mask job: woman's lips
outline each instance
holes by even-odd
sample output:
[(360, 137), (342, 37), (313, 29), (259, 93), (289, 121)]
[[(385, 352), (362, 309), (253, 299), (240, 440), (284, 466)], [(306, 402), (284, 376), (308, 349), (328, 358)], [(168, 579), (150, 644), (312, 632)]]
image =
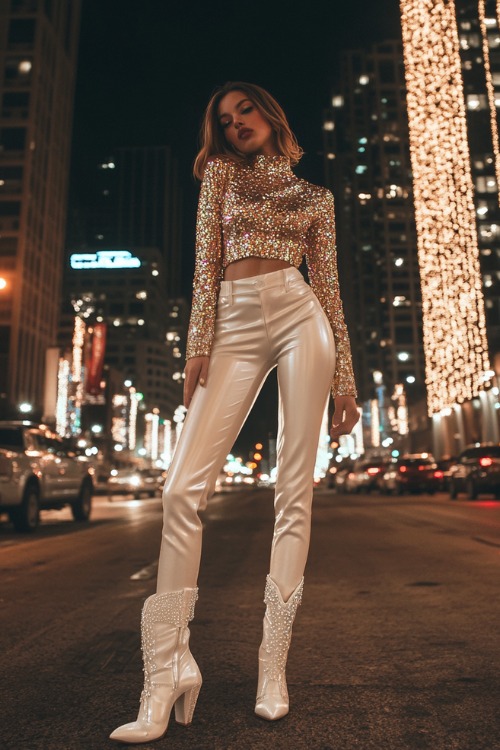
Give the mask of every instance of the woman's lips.
[(250, 136), (253, 132), (251, 129), (245, 129), (241, 131), (240, 131), (238, 135), (238, 137), (241, 141), (241, 139), (245, 139)]

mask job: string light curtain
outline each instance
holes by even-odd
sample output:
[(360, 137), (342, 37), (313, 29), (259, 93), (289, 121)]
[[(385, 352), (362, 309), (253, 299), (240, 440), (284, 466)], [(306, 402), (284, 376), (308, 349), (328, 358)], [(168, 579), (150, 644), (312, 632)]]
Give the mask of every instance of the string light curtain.
[(487, 383), (489, 364), (471, 172), (455, 5), (451, 0), (400, 0), (410, 136), (410, 146), (423, 308), (423, 325), (428, 411), (431, 416), (474, 397)]

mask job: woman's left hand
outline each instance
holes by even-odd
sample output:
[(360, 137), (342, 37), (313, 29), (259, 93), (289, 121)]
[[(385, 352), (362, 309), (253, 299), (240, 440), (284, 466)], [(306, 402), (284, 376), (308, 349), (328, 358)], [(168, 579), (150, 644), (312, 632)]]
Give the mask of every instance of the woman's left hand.
[(332, 426), (330, 430), (331, 441), (338, 442), (340, 434), (350, 434), (355, 425), (358, 421), (360, 416), (358, 410), (355, 397), (346, 395), (347, 396), (338, 396), (334, 398), (335, 408), (332, 421)]

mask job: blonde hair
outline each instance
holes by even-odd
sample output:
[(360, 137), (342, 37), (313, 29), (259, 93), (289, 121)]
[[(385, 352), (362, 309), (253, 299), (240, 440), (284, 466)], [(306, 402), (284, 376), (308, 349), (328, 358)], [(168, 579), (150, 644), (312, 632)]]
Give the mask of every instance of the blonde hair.
[(206, 164), (211, 156), (225, 156), (239, 163), (247, 163), (248, 157), (238, 154), (226, 140), (223, 129), (219, 121), (217, 108), (220, 101), (228, 93), (235, 90), (244, 92), (271, 126), (274, 132), (275, 144), (280, 154), (289, 157), (292, 166), (297, 164), (304, 153), (290, 127), (285, 114), (282, 108), (270, 93), (258, 85), (238, 81), (227, 82), (213, 93), (206, 108), (200, 129), (199, 138), (200, 149), (194, 161), (193, 172), (195, 178), (202, 180)]

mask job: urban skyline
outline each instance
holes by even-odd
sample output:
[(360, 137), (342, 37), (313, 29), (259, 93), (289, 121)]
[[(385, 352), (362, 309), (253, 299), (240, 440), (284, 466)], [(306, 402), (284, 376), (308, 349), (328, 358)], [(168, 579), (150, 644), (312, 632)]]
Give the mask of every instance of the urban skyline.
[[(297, 106), (309, 112), (310, 87), (292, 87), (283, 103), (300, 141), (311, 144), (296, 172), (327, 185), (335, 194), (338, 231), (339, 274), (364, 412), (365, 448), (389, 447), (394, 435), (402, 435), (400, 448), (417, 450), (432, 439), (425, 411), (425, 386), (433, 383), (429, 331), (430, 302), (424, 300), (424, 319), (420, 294), (422, 263), (422, 224), (417, 237), (414, 205), (415, 149), (409, 140), (406, 81), (411, 80), (409, 42), (405, 41), (405, 69), (401, 32), (368, 45), (365, 28), (356, 38), (363, 47), (321, 51), (330, 68), (317, 77), (325, 80), (324, 89), (313, 92), (321, 117), (300, 116), (293, 125)], [(198, 127), (206, 100), (198, 99), (199, 113), (184, 127), (185, 118), (175, 106), (168, 114), (159, 99), (146, 99), (144, 86), (138, 93), (136, 76), (120, 76), (106, 93), (119, 118), (125, 92), (130, 117), (115, 130), (108, 103), (96, 128), (95, 111), (119, 59), (116, 37), (105, 49), (109, 65), (89, 92), (88, 83), (92, 66), (85, 62), (91, 47), (97, 60), (104, 51), (91, 42), (105, 31), (103, 24), (112, 4), (97, 19), (92, 0), (83, 4), (79, 75), (76, 89), (70, 201), (66, 246), (61, 249), (61, 237), (41, 241), (40, 223), (19, 230), (20, 241), (35, 235), (57, 260), (40, 268), (37, 276), (56, 285), (47, 293), (52, 307), (58, 303), (62, 269), (59, 257), (80, 251), (100, 254), (129, 252), (146, 270), (155, 247), (161, 258), (165, 317), (190, 300), (197, 189), (186, 154), (196, 154), (196, 139), (186, 140), (191, 128)], [(485, 311), (480, 305), (468, 339), (482, 320), (482, 361), (488, 371), (486, 332), (493, 362), (498, 348), (498, 280), (495, 268), (495, 216), (493, 180), (499, 162), (494, 90), (498, 82), (498, 26), (493, 3), (474, 4), (457, 1), (457, 65), (463, 72), (465, 109), (473, 152), (470, 157), (478, 198), (476, 208), (482, 274), (472, 285), (484, 284), (488, 330), (484, 329)], [(174, 412), (175, 402), (160, 393), (179, 392), (181, 383), (161, 385), (157, 378), (177, 379), (183, 348), (183, 330), (173, 330), (175, 346), (168, 345), (165, 326), (143, 318), (139, 306), (161, 316), (144, 284), (129, 305), (118, 298), (129, 287), (125, 279), (106, 295), (98, 288), (105, 282), (79, 268), (77, 274), (67, 271), (61, 309), (66, 309), (70, 300), (97, 326), (137, 326), (137, 333), (163, 329), (155, 344), (166, 351), (159, 370), (138, 351), (131, 356), (130, 342), (117, 344), (117, 329), (108, 340), (105, 363), (120, 370), (147, 394), (144, 408)], [(3, 118), (25, 117), (45, 136), (44, 106), (30, 107), (25, 91), (30, 80), (29, 59), (14, 59), (13, 52), (23, 55), (31, 43), (35, 66), (57, 77), (62, 59), (52, 69), (40, 55), (48, 50), (44, 28), (53, 29), (62, 49), (73, 53), (72, 81), (75, 76), (78, 15), (65, 15), (62, 6), (17, 0), (9, 6)], [(55, 344), (54, 332), (33, 338), (32, 332), (16, 334), (16, 309), (29, 316), (34, 311), (20, 304), (21, 292), (17, 288), (10, 335), (9, 378), (18, 391), (4, 392), (11, 403), (34, 401), (39, 412), (43, 385), (42, 353)], [(251, 445), (276, 434), (277, 391), (275, 373), (271, 374), (237, 443)], [(5, 183), (3, 208), (9, 211), (8, 187), (13, 184), (12, 157), (31, 158), (27, 142), (20, 146), (25, 131), (11, 118), (3, 128)], [(147, 2), (135, 29), (139, 46), (159, 37), (145, 25), (155, 7)], [(492, 154), (483, 145), (486, 119), (477, 127), (481, 112), (491, 124)], [(59, 189), (68, 183), (68, 161), (57, 160)], [(60, 110), (71, 123), (71, 90), (66, 86)], [(17, 262), (36, 263), (36, 254), (18, 245)], [(59, 343), (69, 347), (71, 327), (67, 321), (60, 326)], [(167, 113), (172, 142), (158, 143), (162, 128)], [(477, 397), (477, 385), (466, 385), (459, 401)], [(227, 69), (246, 79), (243, 64), (231, 62)], [(12, 239), (3, 231), (4, 256), (12, 255)], [(66, 214), (66, 201), (57, 190), (59, 219)], [(152, 60), (135, 55), (136, 74)], [(159, 117), (144, 128), (144, 113), (152, 114), (156, 105)], [(42, 98), (48, 90), (41, 75), (35, 79)], [(185, 19), (175, 14), (168, 17), (168, 30)], [(433, 416), (441, 396), (434, 393), (428, 416)], [(159, 66), (152, 78), (157, 88), (165, 73)], [(236, 17), (231, 25), (218, 27), (221, 40), (226, 28), (237, 28)], [(367, 152), (363, 173), (358, 162), (360, 152)], [(474, 383), (487, 382), (480, 366)], [(27, 342), (36, 340), (37, 354), (31, 355)], [(46, 326), (48, 317), (37, 315), (37, 326)], [(220, 64), (219, 59), (211, 74), (211, 90)], [(410, 111), (410, 134), (416, 122), (415, 110)], [(388, 15), (385, 32), (390, 30), (396, 16)], [(138, 373), (140, 362), (149, 367), (147, 375)], [(286, 90), (288, 85), (281, 77), (275, 85)], [(185, 69), (185, 84), (196, 67)], [(284, 41), (276, 31), (276, 50)], [(375, 23), (372, 38), (384, 27)], [(30, 392), (27, 377), (38, 383)], [(426, 368), (424, 373), (424, 340), (426, 344)], [(26, 191), (21, 204), (28, 206)], [(386, 3), (393, 14), (395, 3)], [(477, 431), (458, 431), (473, 436)], [(20, 356), (14, 354), (21, 341)]]

